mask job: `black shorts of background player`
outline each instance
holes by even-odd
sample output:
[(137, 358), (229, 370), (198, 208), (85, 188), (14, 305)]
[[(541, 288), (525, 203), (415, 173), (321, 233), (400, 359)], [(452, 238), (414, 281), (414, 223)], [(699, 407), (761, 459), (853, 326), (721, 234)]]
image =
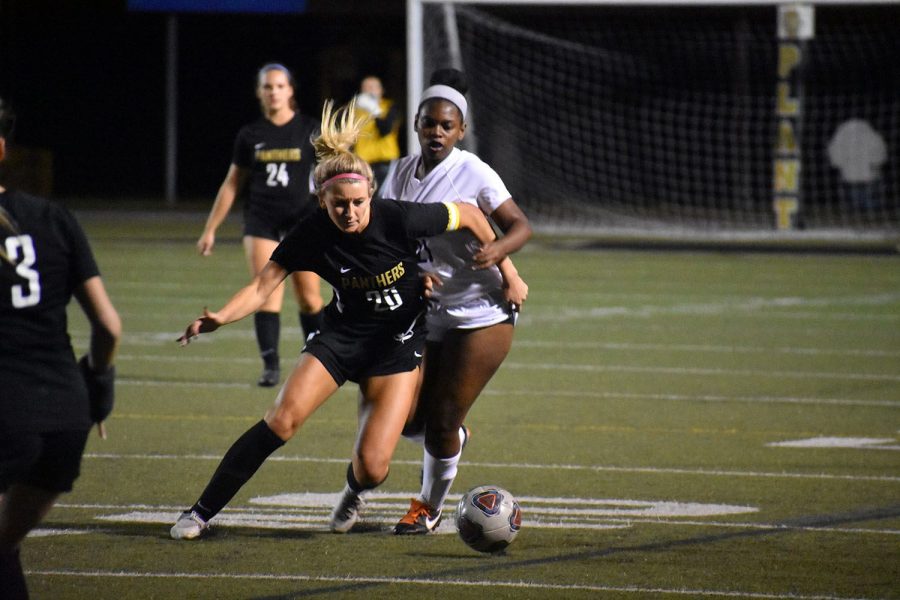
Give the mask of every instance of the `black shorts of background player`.
[[(230, 167), (219, 189), (202, 234), (197, 243), (198, 252), (205, 257), (212, 254), (217, 229), (226, 218), (236, 198), (243, 193), (244, 205), (243, 245), (251, 277), (259, 273), (266, 264), (278, 243), (293, 225), (316, 209), (316, 201), (311, 188), (311, 171), (316, 161), (310, 139), (319, 125), (315, 120), (299, 113), (294, 99), (295, 87), (293, 76), (287, 68), (277, 63), (263, 65), (257, 74), (256, 91), (263, 115), (260, 119), (243, 127), (237, 135)], [(278, 287), (259, 308), (255, 316), (255, 331), (264, 369), (257, 383), (261, 386), (275, 386), (280, 380), (279, 348), (281, 311), (284, 285)], [(320, 329), (323, 303), (318, 275), (301, 271), (290, 274), (304, 337)]]
[(318, 161), (314, 176), (320, 209), (296, 225), (278, 246), (266, 266), (218, 311), (205, 313), (189, 325), (180, 340), (183, 345), (201, 333), (210, 332), (253, 313), (291, 272), (302, 270), (314, 271), (334, 287), (334, 296), (324, 311), (325, 327), (309, 339), (297, 363), (265, 417), (246, 432), (230, 448), (196, 503), (181, 515), (169, 533), (175, 539), (195, 539), (205, 531), (208, 523), (252, 476), (269, 455), (291, 438), (309, 417), (347, 380), (358, 382), (361, 395), (360, 416), (356, 443), (349, 467), (342, 511), (333, 514), (332, 529), (346, 532), (356, 520), (362, 491), (376, 487), (387, 477), (390, 461), (415, 398), (424, 338), (424, 310), (423, 285), (417, 269), (417, 239), (464, 227), (472, 231), (483, 244), (495, 238), (491, 225), (476, 207), (452, 203), (427, 205), (371, 199), (375, 188), (371, 166), (350, 151), (364, 119), (356, 116), (354, 102), (334, 112), (329, 101), (323, 110), (322, 130), (315, 142)]
[[(5, 599), (27, 598), (27, 590), (19, 556), (19, 547), (26, 534), (42, 520), (60, 494), (71, 490), (79, 474), (82, 455), (92, 423), (97, 423), (101, 436), (105, 437), (104, 421), (112, 408), (114, 372), (112, 365), (121, 331), (120, 319), (107, 294), (86, 237), (73, 216), (61, 205), (41, 198), (0, 186), (0, 393), (0, 595)], [(90, 349), (77, 363), (66, 328), (66, 307), (74, 294), (90, 323)], [(12, 109), (0, 99), (0, 161), (5, 157), (13, 123)]]

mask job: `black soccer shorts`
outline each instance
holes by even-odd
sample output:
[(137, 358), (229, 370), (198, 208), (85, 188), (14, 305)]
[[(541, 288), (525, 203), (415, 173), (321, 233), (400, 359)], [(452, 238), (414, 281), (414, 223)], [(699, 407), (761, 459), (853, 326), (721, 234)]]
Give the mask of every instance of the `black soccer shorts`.
[(421, 326), (413, 330), (412, 335), (402, 342), (388, 338), (379, 342), (371, 340), (361, 340), (358, 334), (349, 329), (331, 328), (327, 327), (307, 340), (303, 351), (312, 354), (323, 364), (339, 386), (344, 384), (347, 380), (358, 383), (362, 379), (412, 371), (421, 364), (425, 345), (425, 329)]
[(0, 436), (0, 493), (5, 492), (13, 483), (23, 483), (51, 492), (70, 492), (80, 473), (81, 460), (90, 430), (81, 430), (39, 433), (31, 433), (23, 432)]

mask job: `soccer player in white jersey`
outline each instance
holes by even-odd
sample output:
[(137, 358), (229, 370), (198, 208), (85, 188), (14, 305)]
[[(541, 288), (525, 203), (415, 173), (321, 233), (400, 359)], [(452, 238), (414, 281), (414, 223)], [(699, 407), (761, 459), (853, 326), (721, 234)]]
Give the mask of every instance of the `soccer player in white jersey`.
[[(424, 439), (423, 485), (420, 495), (412, 500), (409, 511), (394, 528), (395, 534), (422, 534), (432, 532), (440, 522), (443, 504), (453, 482), (468, 431), (462, 424), (470, 408), (510, 351), (518, 308), (527, 297), (527, 285), (518, 276), (502, 278), (497, 267), (473, 271), (469, 259), (474, 238), (467, 233), (449, 232), (423, 241), (420, 253), (420, 267), (437, 276), (427, 319), (427, 339), (425, 365), (417, 410), (406, 429), (407, 437)], [(424, 204), (451, 200), (475, 205), (504, 231), (503, 237), (481, 247), (475, 259), (486, 264), (500, 264), (527, 242), (532, 232), (528, 219), (515, 202), (498, 174), (475, 155), (455, 147), (465, 136), (467, 106), (465, 77), (459, 70), (447, 69), (435, 73), (419, 104), (415, 124), (422, 153), (399, 159), (392, 167), (380, 196)], [(504, 271), (514, 270), (508, 262)]]

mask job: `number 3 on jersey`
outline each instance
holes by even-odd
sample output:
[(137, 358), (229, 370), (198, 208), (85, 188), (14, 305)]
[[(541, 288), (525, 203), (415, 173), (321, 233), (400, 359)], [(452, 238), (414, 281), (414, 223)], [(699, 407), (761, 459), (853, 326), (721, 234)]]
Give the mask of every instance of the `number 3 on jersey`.
[(30, 235), (20, 235), (6, 238), (5, 243), (6, 253), (12, 263), (16, 265), (16, 273), (28, 282), (24, 285), (11, 285), (12, 307), (19, 309), (37, 305), (40, 301), (40, 282), (39, 273), (33, 267), (36, 261), (36, 256), (33, 241)]
[(266, 170), (268, 175), (267, 180), (267, 185), (270, 187), (276, 187), (280, 185), (286, 188), (289, 184), (289, 175), (286, 167), (286, 163), (282, 162), (283, 163), (266, 163)]

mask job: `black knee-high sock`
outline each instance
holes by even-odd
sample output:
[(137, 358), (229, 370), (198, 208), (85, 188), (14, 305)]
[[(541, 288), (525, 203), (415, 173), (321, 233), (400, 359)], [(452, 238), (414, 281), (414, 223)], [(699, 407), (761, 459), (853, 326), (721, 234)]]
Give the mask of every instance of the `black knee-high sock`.
[(299, 317), (301, 328), (303, 332), (304, 340), (308, 338), (310, 334), (322, 330), (323, 320), (323, 311), (321, 310), (315, 313), (299, 313)]
[(285, 444), (262, 419), (242, 435), (231, 447), (225, 455), (200, 498), (191, 508), (207, 521), (218, 513), (233, 497), (258, 469), (270, 454)]
[(280, 313), (266, 312), (261, 311), (254, 314), (255, 330), (260, 353), (266, 367), (270, 369), (277, 369), (279, 365), (279, 355), (278, 351), (280, 334)]
[(27, 588), (23, 571), (20, 560), (20, 550), (17, 548), (10, 552), (0, 552), (0, 593), (2, 593), (2, 598), (10, 600), (28, 600), (28, 595)]
[(386, 480), (387, 476), (379, 482), (372, 484), (362, 484), (357, 480), (353, 471), (353, 467), (352, 462), (348, 464), (346, 477), (347, 483), (351, 490), (358, 494), (364, 491), (373, 489), (381, 485)]

